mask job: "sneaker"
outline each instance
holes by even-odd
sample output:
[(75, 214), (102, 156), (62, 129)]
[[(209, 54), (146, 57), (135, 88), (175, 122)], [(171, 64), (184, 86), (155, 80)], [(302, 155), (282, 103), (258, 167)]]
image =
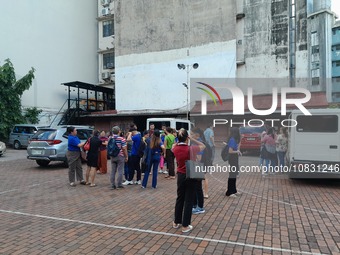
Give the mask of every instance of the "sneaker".
[(238, 197), (236, 194), (232, 194), (227, 197), (236, 198)]
[(141, 181), (139, 180), (140, 181), (135, 181), (136, 186), (137, 185), (141, 185)]
[(141, 186), (142, 189), (145, 189), (147, 187)]
[(197, 208), (193, 208), (192, 213), (192, 214), (196, 214), (194, 215), (199, 214), (205, 213), (205, 209), (204, 208), (196, 207)]
[(117, 186), (113, 185), (111, 187), (112, 190), (116, 189), (116, 187)]
[(133, 183), (133, 181), (125, 181), (125, 182), (121, 184), (123, 185), (132, 185)]
[(159, 170), (158, 173), (162, 174), (163, 172), (163, 170)]
[(121, 186), (121, 185), (116, 188), (118, 189), (123, 189), (124, 187), (125, 186)]
[(164, 170), (166, 171), (163, 171), (163, 174), (168, 174), (168, 171)]
[(240, 192), (235, 193), (236, 196), (241, 196), (243, 194)]
[(71, 187), (75, 187), (77, 185), (73, 182), (71, 182), (70, 185)]

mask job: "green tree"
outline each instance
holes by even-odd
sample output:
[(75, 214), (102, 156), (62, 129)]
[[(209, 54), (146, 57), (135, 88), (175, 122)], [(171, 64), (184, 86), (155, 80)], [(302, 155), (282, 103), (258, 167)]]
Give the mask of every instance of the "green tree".
[(35, 107), (31, 107), (33, 108), (27, 108), (26, 107), (24, 116), (26, 121), (24, 122), (28, 123), (35, 124), (39, 123), (39, 117), (38, 119), (39, 114), (43, 111), (41, 110), (39, 110)]
[(23, 123), (25, 120), (21, 110), (21, 97), (24, 91), (29, 89), (33, 82), (35, 69), (32, 67), (31, 69), (25, 76), (18, 80), (16, 80), (15, 71), (13, 65), (9, 59), (6, 59), (4, 65), (0, 66), (0, 140), (7, 140), (11, 128), (14, 124)]

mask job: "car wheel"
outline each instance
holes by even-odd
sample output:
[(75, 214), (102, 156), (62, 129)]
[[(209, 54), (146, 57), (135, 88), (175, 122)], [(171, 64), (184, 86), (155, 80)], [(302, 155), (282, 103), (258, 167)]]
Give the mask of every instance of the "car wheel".
[(50, 162), (51, 161), (43, 160), (36, 160), (36, 163), (40, 166), (48, 166)]
[(15, 141), (13, 145), (14, 149), (19, 150), (21, 147), (21, 145), (19, 141)]

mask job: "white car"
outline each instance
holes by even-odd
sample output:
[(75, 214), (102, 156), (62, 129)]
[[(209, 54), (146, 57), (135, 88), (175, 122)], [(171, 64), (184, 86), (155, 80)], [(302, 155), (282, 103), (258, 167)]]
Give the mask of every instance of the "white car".
[(2, 156), (6, 151), (6, 147), (5, 143), (4, 143), (0, 141), (0, 156)]

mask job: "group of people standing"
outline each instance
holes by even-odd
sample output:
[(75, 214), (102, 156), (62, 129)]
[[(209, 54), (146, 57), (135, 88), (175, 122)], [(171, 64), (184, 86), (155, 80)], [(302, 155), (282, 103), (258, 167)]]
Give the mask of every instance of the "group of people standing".
[[(105, 139), (100, 135), (99, 131), (94, 131), (92, 136), (88, 141), (91, 147), (87, 153), (87, 171), (83, 180), (82, 166), (80, 152), (85, 143), (80, 141), (77, 135), (77, 131), (75, 127), (69, 127), (68, 146), (67, 157), (69, 161), (69, 180), (71, 186), (75, 186), (75, 177), (81, 184), (93, 187), (97, 185), (94, 182), (97, 169), (104, 161), (104, 156), (100, 153), (105, 151), (110, 139), (113, 139), (120, 150), (118, 155), (110, 158), (112, 169), (110, 179), (112, 189), (122, 188), (126, 185), (137, 184), (141, 184), (141, 188), (146, 188), (150, 174), (152, 173), (152, 178), (151, 187), (155, 189), (157, 185), (158, 168), (163, 156), (168, 168), (168, 173), (165, 177), (170, 180), (177, 179), (177, 196), (175, 208), (175, 215), (173, 225), (174, 228), (178, 228), (181, 223), (183, 232), (187, 232), (194, 228), (190, 225), (192, 214), (197, 214), (204, 213), (204, 199), (208, 197), (207, 192), (207, 181), (203, 193), (202, 182), (186, 178), (186, 170), (185, 161), (189, 159), (202, 160), (206, 147), (209, 147), (211, 151), (214, 151), (214, 139), (212, 130), (207, 130), (204, 134), (200, 129), (194, 128), (189, 136), (188, 130), (182, 129), (177, 132), (169, 127), (164, 128), (163, 132), (154, 128), (154, 125), (150, 124), (150, 130), (139, 133), (135, 125), (131, 125), (130, 129), (125, 138), (122, 136), (120, 128), (116, 126), (112, 128), (112, 135)], [(141, 182), (141, 161), (146, 164), (143, 180)], [(126, 163), (128, 170), (128, 174), (125, 182), (123, 182), (123, 174), (127, 174), (124, 170)], [(175, 165), (174, 160), (176, 160), (177, 166), (177, 178), (175, 174)], [(137, 173), (136, 182), (133, 181), (135, 171)], [(146, 146), (140, 146), (143, 142)], [(141, 148), (145, 148), (141, 154)], [(209, 144), (212, 144), (211, 149)]]
[[(108, 141), (108, 139), (99, 136), (100, 132), (97, 130), (93, 131), (93, 136), (89, 140), (85, 142), (81, 142), (77, 135), (77, 128), (70, 126), (72, 127), (68, 127), (68, 149), (67, 156), (69, 168), (69, 176), (70, 186), (75, 187), (75, 175), (79, 183), (83, 185), (88, 185), (91, 187), (96, 187), (95, 178), (98, 167), (100, 165), (103, 172), (108, 170), (106, 165), (107, 163), (106, 148)], [(82, 161), (81, 151), (85, 143), (89, 143), (90, 147), (86, 157), (87, 165), (87, 169), (85, 175), (85, 181), (83, 177)]]
[(281, 127), (278, 134), (276, 134), (275, 129), (271, 127), (262, 133), (261, 138), (261, 147), (259, 164), (261, 167), (265, 165), (264, 171), (262, 171), (262, 175), (264, 176), (268, 174), (270, 167), (274, 167), (278, 166), (282, 168), (285, 166), (285, 160), (286, 154), (288, 147), (288, 132), (286, 127)]

